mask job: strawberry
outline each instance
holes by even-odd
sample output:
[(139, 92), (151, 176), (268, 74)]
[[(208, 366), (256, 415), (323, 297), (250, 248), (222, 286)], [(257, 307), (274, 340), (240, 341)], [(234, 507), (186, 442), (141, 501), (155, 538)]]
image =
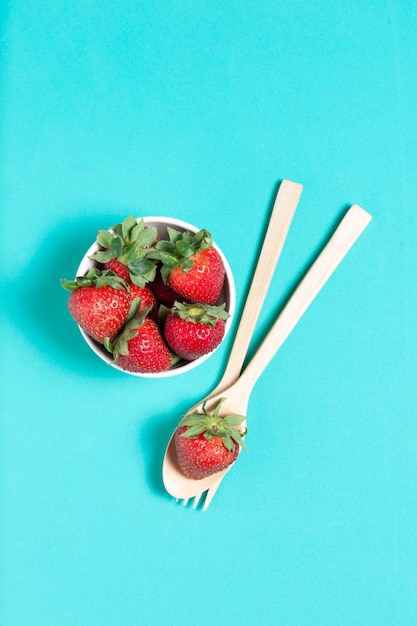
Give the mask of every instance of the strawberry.
[(175, 360), (171, 354), (162, 336), (158, 325), (151, 319), (147, 315), (149, 310), (145, 308), (141, 313), (133, 317), (125, 326), (122, 333), (118, 336), (115, 342), (106, 341), (104, 344), (107, 350), (113, 354), (114, 360), (122, 369), (132, 372), (145, 373), (155, 373), (164, 371), (170, 368)]
[(104, 268), (114, 273), (120, 277), (127, 282), (131, 282), (130, 278), (130, 274), (128, 266), (123, 263), (116, 258), (114, 258), (103, 264)]
[(224, 469), (231, 465), (236, 459), (242, 446), (246, 450), (243, 438), (246, 434), (246, 430), (242, 433), (238, 428), (246, 418), (244, 416), (231, 414), (219, 417), (220, 408), (224, 400), (223, 397), (215, 408), (212, 414), (208, 414), (203, 404), (203, 413), (196, 413), (185, 416), (181, 421), (174, 434), (174, 440), (179, 466), (184, 475), (195, 480), (199, 480)]
[(103, 264), (105, 268), (113, 271), (124, 279), (142, 287), (154, 279), (156, 270), (155, 263), (147, 257), (157, 239), (157, 229), (153, 227), (145, 227), (143, 218), (138, 221), (132, 216), (128, 216), (123, 222), (112, 227), (108, 230), (99, 230), (96, 240), (101, 249), (89, 257), (97, 262)]
[(201, 230), (196, 233), (192, 233), (188, 231), (182, 232), (168, 227), (169, 241), (159, 241), (156, 245), (156, 254), (151, 253), (151, 257), (162, 261), (163, 265), (161, 273), (166, 284), (184, 298), (192, 302), (197, 302), (207, 304), (215, 304), (219, 298), (224, 283), (225, 269), (222, 258), (217, 250), (213, 246), (213, 240), (208, 230)]
[(158, 302), (168, 307), (172, 307), (174, 303), (178, 298), (178, 294), (172, 289), (167, 285), (164, 282), (158, 267), (157, 269), (154, 281), (150, 284), (150, 288), (154, 294)]
[(123, 279), (108, 271), (102, 271), (94, 268), (84, 277), (78, 277), (74, 280), (61, 280), (62, 286), (71, 292), (68, 301), (68, 306), (71, 316), (83, 330), (100, 343), (104, 343), (107, 338), (114, 339), (128, 318), (131, 305), (131, 298), (128, 286)]
[(176, 302), (167, 315), (164, 326), (165, 338), (171, 350), (186, 360), (194, 360), (214, 350), (222, 341), (225, 331), (225, 320), (230, 316), (224, 309), (224, 305), (218, 306), (195, 304), (188, 304)]
[(155, 321), (158, 321), (158, 303), (153, 293), (149, 287), (140, 287), (133, 284), (129, 284), (132, 303), (135, 298), (138, 298), (140, 301), (140, 305), (138, 311), (140, 313), (147, 309), (147, 315)]

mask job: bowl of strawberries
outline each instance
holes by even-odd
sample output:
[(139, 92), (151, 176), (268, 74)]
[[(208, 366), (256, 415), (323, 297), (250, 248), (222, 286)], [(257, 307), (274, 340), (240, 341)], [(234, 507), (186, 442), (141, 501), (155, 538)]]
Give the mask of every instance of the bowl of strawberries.
[(176, 218), (155, 216), (139, 218), (128, 216), (124, 221), (106, 230), (99, 230), (95, 241), (84, 255), (73, 280), (61, 279), (61, 285), (69, 291), (68, 310), (89, 347), (104, 361), (113, 367), (130, 375), (142, 377), (167, 377), (186, 373), (208, 359), (222, 343), (230, 328), (235, 309), (236, 295), (233, 274), (225, 255), (215, 242), (210, 232)]

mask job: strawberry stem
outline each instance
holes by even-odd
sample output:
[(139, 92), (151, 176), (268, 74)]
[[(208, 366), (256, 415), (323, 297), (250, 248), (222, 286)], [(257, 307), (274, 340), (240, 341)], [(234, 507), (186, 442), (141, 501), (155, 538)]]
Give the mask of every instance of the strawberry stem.
[(188, 426), (189, 428), (180, 435), (186, 438), (193, 438), (202, 435), (209, 440), (216, 436), (221, 437), (224, 445), (232, 453), (236, 444), (246, 450), (247, 449), (243, 439), (247, 433), (246, 427), (242, 433), (238, 428), (246, 418), (245, 416), (236, 414), (228, 414), (222, 417), (219, 416), (220, 409), (227, 398), (222, 398), (214, 408), (212, 413), (208, 413), (206, 409), (206, 402), (203, 403), (202, 409), (203, 413), (193, 413), (185, 416), (180, 422), (179, 426)]

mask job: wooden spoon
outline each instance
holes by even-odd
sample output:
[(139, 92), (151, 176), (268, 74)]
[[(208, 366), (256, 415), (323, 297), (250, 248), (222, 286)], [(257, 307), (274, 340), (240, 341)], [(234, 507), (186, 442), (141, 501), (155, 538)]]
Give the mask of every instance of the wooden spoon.
[[(228, 387), (238, 379), (257, 321), (291, 224), (297, 206), (302, 193), (302, 185), (288, 180), (282, 180), (275, 201), (256, 267), (230, 355), (228, 362), (221, 381), (208, 397), (215, 395)], [(163, 465), (163, 479), (168, 492), (179, 498), (185, 497), (183, 479), (186, 480), (178, 466), (173, 438), (171, 436), (165, 455)], [(196, 484), (192, 480), (188, 489), (188, 498), (198, 493), (191, 493)], [(177, 483), (181, 485), (178, 496), (175, 495)]]
[[(235, 383), (215, 394), (191, 409), (194, 412), (202, 409), (203, 402), (208, 413), (216, 406), (221, 398), (225, 398), (220, 415), (234, 413), (246, 415), (250, 396), (254, 386), (260, 376), (290, 333), (371, 219), (371, 215), (357, 205), (353, 205), (344, 217), (332, 237), (300, 283), (274, 324), (253, 358)], [(164, 463), (163, 476), (165, 487), (170, 494), (177, 498), (190, 498), (208, 489), (232, 467), (198, 481), (186, 478), (179, 469), (174, 456), (176, 451), (171, 449), (167, 451)]]

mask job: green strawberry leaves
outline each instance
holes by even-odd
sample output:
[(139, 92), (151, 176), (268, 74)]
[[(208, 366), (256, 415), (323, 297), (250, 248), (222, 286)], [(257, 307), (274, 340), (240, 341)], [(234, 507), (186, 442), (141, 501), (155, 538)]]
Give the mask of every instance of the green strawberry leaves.
[(152, 282), (155, 280), (156, 272), (156, 265), (146, 257), (146, 252), (145, 255), (141, 257), (135, 258), (132, 262), (128, 263), (128, 267), (131, 281), (138, 286), (143, 288), (146, 283)]
[(176, 301), (171, 310), (172, 315), (177, 316), (186, 321), (205, 324), (212, 326), (214, 326), (219, 319), (226, 321), (231, 315), (225, 310), (225, 302), (221, 305), (212, 305), (183, 303)]
[(186, 438), (191, 438), (203, 435), (207, 440), (211, 440), (216, 436), (221, 437), (223, 443), (230, 452), (233, 452), (236, 444), (246, 450), (246, 446), (244, 442), (244, 437), (247, 432), (247, 428), (242, 432), (237, 428), (245, 421), (246, 417), (238, 414), (230, 414), (220, 417), (219, 415), (221, 407), (226, 398), (222, 398), (218, 403), (211, 414), (206, 411), (206, 403), (203, 404), (203, 413), (193, 413), (185, 416), (181, 421), (179, 426), (188, 426), (187, 430), (180, 435)]
[(115, 289), (120, 289), (124, 288), (129, 291), (129, 287), (124, 279), (118, 276), (113, 272), (109, 270), (101, 270), (97, 268), (92, 268), (84, 277), (77, 277), (73, 280), (61, 279), (61, 284), (67, 291), (73, 291), (81, 287), (85, 287), (94, 285), (97, 288), (109, 286)]
[(90, 256), (91, 259), (96, 261), (100, 263), (105, 263), (115, 258), (118, 258), (121, 253), (123, 246), (121, 239), (113, 236), (109, 231), (99, 231), (96, 239), (97, 243), (105, 249), (101, 250)]
[(155, 262), (150, 259), (150, 254), (157, 239), (157, 229), (153, 227), (146, 227), (143, 218), (137, 221), (133, 216), (129, 216), (123, 222), (112, 227), (108, 230), (99, 230), (95, 241), (102, 249), (88, 257), (99, 263), (107, 263), (114, 259), (127, 266), (129, 270), (132, 282), (140, 287), (144, 287), (146, 283), (154, 280), (156, 272)]
[(165, 284), (171, 271), (171, 270), (179, 264), (184, 272), (190, 271), (194, 265), (192, 257), (201, 251), (210, 248), (213, 244), (212, 236), (205, 228), (195, 233), (188, 231), (181, 232), (168, 226), (167, 230), (169, 239), (160, 241), (156, 243), (155, 250), (150, 253), (150, 258), (163, 263), (161, 274)]

